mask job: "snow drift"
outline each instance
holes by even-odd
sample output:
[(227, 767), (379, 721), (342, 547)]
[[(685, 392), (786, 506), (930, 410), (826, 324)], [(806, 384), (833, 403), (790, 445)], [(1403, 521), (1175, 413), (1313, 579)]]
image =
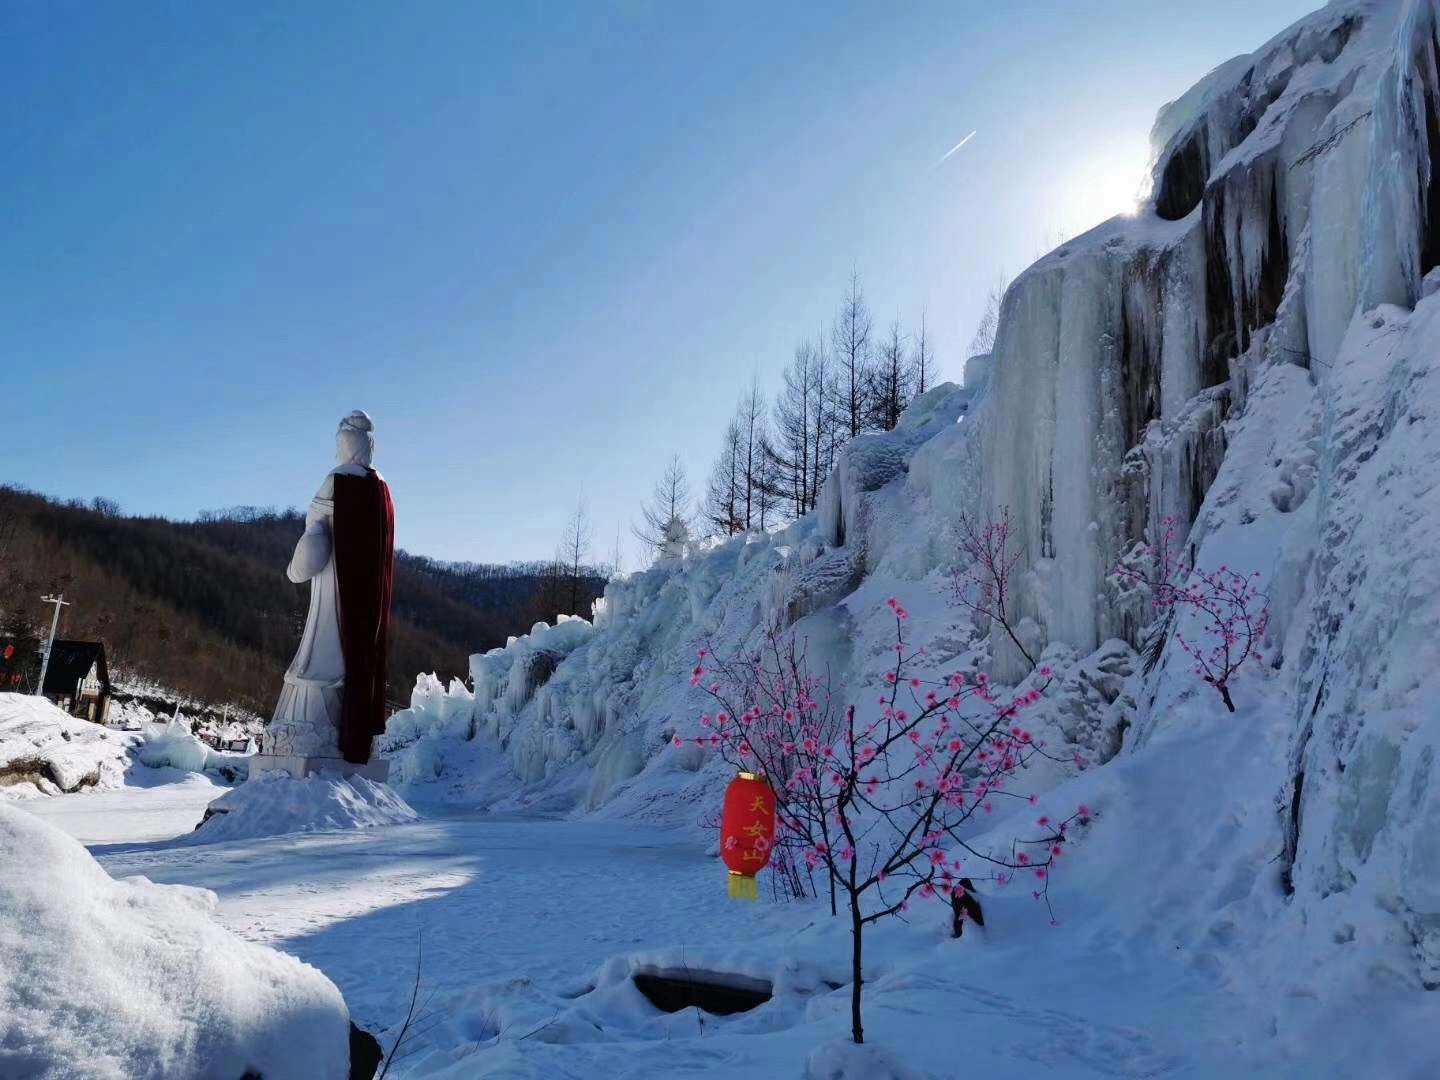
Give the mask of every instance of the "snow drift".
[(182, 886), (157, 886), (141, 878), (113, 881), (80, 844), (23, 810), (0, 804), (0, 999), (0, 1074), (7, 1076), (121, 1078), (177, 1076), (224, 1080), (257, 1074), (271, 1080), (347, 1077), (349, 1014), (338, 990), (321, 972), (281, 952), (242, 940), (213, 921), (214, 893)]
[[(1015, 586), (1021, 640), (1058, 673), (1031, 727), (1100, 766), (1079, 778), (1060, 768), (1043, 781), (1098, 803), (1092, 869), (1074, 874), (1075, 902), (1096, 940), (1122, 940), (1175, 957), (1238, 1001), (1234, 1053), (1276, 1069), (1314, 1059), (1318, 1074), (1344, 1075), (1345, 1045), (1394, 1038), (1399, 1070), (1436, 1058), (1403, 1035), (1440, 983), (1440, 787), (1434, 782), (1440, 722), (1440, 320), (1440, 5), (1434, 0), (1340, 0), (1214, 71), (1157, 118), (1152, 195), (1134, 216), (1115, 218), (1040, 259), (1008, 288), (982, 388), (937, 387), (916, 401), (895, 432), (859, 437), (844, 450), (815, 513), (773, 535), (737, 537), (610, 584), (592, 619), (547, 627), (472, 660), (473, 690), (428, 688), (392, 723), (382, 747), (414, 796), (586, 811), (692, 826), (711, 812), (727, 770), (701, 750), (670, 746), (672, 734), (692, 735), (705, 700), (687, 682), (700, 644), (734, 654), (772, 625), (792, 628), (856, 700), (872, 699), (892, 641), (884, 598), (901, 598), (931, 674), (976, 667), (1015, 683), (1029, 672), (1019, 649), (945, 602), (946, 577), (957, 567), (956, 521), (1011, 512), (1022, 557)], [(1232, 718), (1116, 565), (1139, 560), (1170, 517), (1196, 567), (1258, 570), (1272, 609), (1262, 656), (1236, 683)], [(1105, 900), (1108, 892), (1152, 888), (1169, 899), (1138, 912)]]

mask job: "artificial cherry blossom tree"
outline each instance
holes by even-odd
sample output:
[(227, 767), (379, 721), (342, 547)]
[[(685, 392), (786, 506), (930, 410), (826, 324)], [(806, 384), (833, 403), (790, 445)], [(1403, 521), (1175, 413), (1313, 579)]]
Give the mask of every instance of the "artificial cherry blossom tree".
[(906, 639), (907, 610), (895, 599), (888, 601), (895, 623), (895, 658), (884, 678), (884, 691), (872, 709), (837, 702), (827, 681), (811, 670), (803, 645), (793, 635), (772, 630), (756, 652), (728, 659), (702, 649), (691, 679), (715, 701), (715, 711), (700, 717), (701, 734), (694, 742), (714, 749), (737, 768), (763, 773), (775, 791), (780, 845), (790, 845), (808, 869), (826, 875), (833, 897), (842, 896), (852, 925), (852, 1037), (862, 1043), (863, 931), (868, 925), (907, 910), (914, 897), (950, 900), (965, 893), (961, 878), (1005, 884), (1020, 875), (1031, 880), (1034, 897), (1048, 902), (1049, 883), (1075, 823), (1089, 820), (1083, 805), (1062, 820), (1040, 815), (1029, 830), (1000, 850), (973, 842), (974, 827), (1005, 803), (1034, 803), (1036, 798), (1015, 790), (1015, 782), (1036, 756), (1051, 756), (1020, 720), (1024, 711), (1038, 702), (1053, 673), (1040, 668), (1041, 684), (1020, 694), (1001, 692), (983, 674), (970, 679), (959, 673), (937, 680), (912, 674), (924, 652)]
[(1011, 581), (1013, 571), (1021, 557), (1021, 551), (1011, 549), (1012, 523), (1008, 506), (1003, 508), (999, 519), (987, 519), (982, 526), (965, 514), (959, 520), (960, 549), (964, 559), (952, 582), (953, 595), (956, 602), (987, 622), (989, 628), (1002, 628), (1033, 670), (1036, 660), (1019, 638), (1014, 627)]
[[(1177, 642), (1192, 661), (1193, 673), (1216, 690), (1229, 712), (1236, 712), (1230, 692), (1231, 680), (1248, 660), (1257, 659), (1269, 619), (1268, 598), (1260, 591), (1258, 570), (1247, 575), (1224, 564), (1213, 571), (1197, 571), (1183, 555), (1176, 544), (1177, 521), (1169, 516), (1161, 522), (1161, 535), (1158, 544), (1142, 544), (1115, 571), (1120, 580), (1145, 589), (1162, 628), (1155, 640), (1159, 647), (1172, 626)], [(1183, 613), (1193, 613), (1189, 633), (1177, 617)]]

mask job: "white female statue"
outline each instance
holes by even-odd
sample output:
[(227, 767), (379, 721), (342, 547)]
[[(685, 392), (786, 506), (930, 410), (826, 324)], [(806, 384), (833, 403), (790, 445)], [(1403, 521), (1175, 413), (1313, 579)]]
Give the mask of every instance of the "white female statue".
[(293, 583), (311, 582), (310, 606), (301, 642), (289, 669), (260, 754), (252, 761), (251, 774), (281, 769), (298, 778), (315, 771), (361, 773), (383, 781), (387, 762), (370, 762), (371, 739), (384, 729), (388, 626), (392, 592), (394, 516), (388, 485), (372, 467), (373, 425), (368, 415), (357, 409), (342, 420), (337, 433), (337, 466), (326, 477), (307, 511), (305, 531), (297, 544), (286, 574)]

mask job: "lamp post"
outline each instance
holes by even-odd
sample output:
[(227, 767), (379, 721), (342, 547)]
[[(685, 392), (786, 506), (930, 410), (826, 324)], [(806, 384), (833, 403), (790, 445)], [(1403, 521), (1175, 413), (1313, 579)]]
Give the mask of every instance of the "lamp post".
[(43, 652), (42, 665), (39, 680), (35, 692), (36, 696), (43, 696), (43, 689), (56, 634), (58, 629), (58, 623), (62, 606), (69, 606), (69, 602), (64, 601), (63, 594), (57, 596), (42, 596), (42, 602), (55, 605), (55, 609), (50, 633)]

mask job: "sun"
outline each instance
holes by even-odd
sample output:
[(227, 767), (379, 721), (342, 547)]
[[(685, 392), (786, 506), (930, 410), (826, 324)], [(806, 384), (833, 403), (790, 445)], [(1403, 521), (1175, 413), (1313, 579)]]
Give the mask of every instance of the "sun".
[(1072, 236), (1085, 231), (1116, 215), (1133, 216), (1148, 193), (1148, 177), (1144, 158), (1124, 147), (1095, 153), (1078, 161), (1064, 176), (1059, 210), (1066, 230)]

